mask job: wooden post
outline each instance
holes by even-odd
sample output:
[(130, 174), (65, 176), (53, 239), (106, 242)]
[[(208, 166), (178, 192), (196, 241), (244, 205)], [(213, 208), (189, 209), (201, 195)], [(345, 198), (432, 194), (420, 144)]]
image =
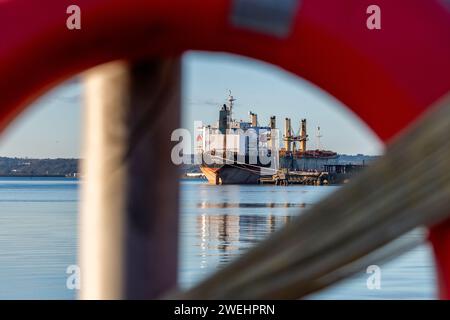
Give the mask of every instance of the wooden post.
[(156, 298), (176, 285), (178, 228), (178, 170), (172, 163), (170, 157), (172, 145), (170, 141), (171, 132), (179, 127), (180, 103), (180, 63), (179, 58), (136, 62), (114, 62), (94, 68), (85, 74), (86, 91), (85, 104), (84, 153), (82, 167), (83, 182), (82, 187), (79, 239), (80, 247), (81, 286), (80, 299), (91, 299)]

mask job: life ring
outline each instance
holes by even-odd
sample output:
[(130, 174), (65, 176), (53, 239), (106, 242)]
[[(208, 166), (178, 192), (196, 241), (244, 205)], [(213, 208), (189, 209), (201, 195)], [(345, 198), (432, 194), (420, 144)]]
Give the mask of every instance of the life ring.
[[(362, 0), (332, 1), (301, 0), (138, 0), (125, 2), (118, 0), (78, 0), (75, 4), (81, 8), (81, 30), (66, 29), (67, 9), (74, 2), (66, 0), (9, 0), (0, 4), (0, 130), (4, 127), (35, 98), (64, 79), (95, 65), (117, 59), (136, 59), (142, 56), (160, 56), (177, 55), (189, 49), (230, 52), (251, 57), (277, 65), (319, 86), (347, 105), (386, 142), (410, 123), (434, 102), (450, 90), (450, 10), (448, 2), (442, 0), (376, 1), (381, 11), (381, 30), (370, 30), (366, 27), (367, 9), (372, 1)], [(450, 299), (450, 223), (432, 229), (431, 238), (435, 248), (440, 278), (441, 297)]]

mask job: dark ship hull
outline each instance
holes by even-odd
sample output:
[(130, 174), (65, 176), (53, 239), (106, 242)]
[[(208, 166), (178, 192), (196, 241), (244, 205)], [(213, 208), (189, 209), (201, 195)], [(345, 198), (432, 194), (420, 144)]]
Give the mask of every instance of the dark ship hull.
[(232, 166), (226, 164), (219, 167), (213, 167), (201, 166), (200, 168), (202, 172), (205, 176), (210, 184), (220, 185), (231, 184), (258, 184), (261, 175), (252, 168), (242, 164), (236, 164)]
[(200, 168), (210, 184), (220, 185), (231, 184), (258, 184), (262, 175), (271, 175), (275, 173), (275, 170), (270, 168), (270, 164), (262, 164), (260, 158), (256, 156), (255, 164), (251, 164), (249, 155), (238, 161), (237, 153), (225, 163), (221, 164), (213, 163), (215, 164), (206, 164), (204, 161)]

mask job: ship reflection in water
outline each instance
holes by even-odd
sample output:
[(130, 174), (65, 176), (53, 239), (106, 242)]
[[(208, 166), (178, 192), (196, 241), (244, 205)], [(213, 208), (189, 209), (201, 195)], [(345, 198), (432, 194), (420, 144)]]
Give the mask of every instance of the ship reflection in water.
[(307, 204), (303, 203), (226, 203), (228, 202), (215, 203), (201, 202), (203, 203), (199, 203), (197, 207), (202, 209), (211, 208), (290, 208), (294, 207), (305, 208)]
[(180, 278), (181, 286), (190, 287), (211, 273), (222, 267), (268, 236), (272, 232), (276, 231), (305, 209), (338, 187), (291, 186), (287, 187), (275, 186), (241, 185), (229, 185), (221, 186), (207, 185), (204, 181), (186, 180), (181, 183), (181, 207)]

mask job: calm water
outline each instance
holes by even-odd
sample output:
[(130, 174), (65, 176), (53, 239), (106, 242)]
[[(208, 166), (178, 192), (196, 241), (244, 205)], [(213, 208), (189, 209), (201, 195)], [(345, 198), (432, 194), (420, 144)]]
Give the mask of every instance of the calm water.
[[(77, 239), (76, 229), (79, 181), (70, 179), (40, 178), (0, 178), (0, 298), (24, 298), (73, 299), (76, 293), (66, 288), (66, 267), (76, 263)], [(292, 186), (288, 187), (262, 186), (210, 186), (201, 181), (187, 180), (181, 182), (181, 204), (180, 265), (179, 277), (181, 287), (190, 287), (236, 257), (310, 206), (339, 187)], [(435, 298), (433, 263), (429, 247), (424, 244), (391, 262), (380, 265), (382, 272), (381, 290), (367, 290), (366, 285), (367, 274), (362, 273), (335, 286), (311, 297), (321, 299), (364, 299), (368, 298), (387, 299), (431, 299)], [(422, 237), (418, 230), (407, 236)]]

